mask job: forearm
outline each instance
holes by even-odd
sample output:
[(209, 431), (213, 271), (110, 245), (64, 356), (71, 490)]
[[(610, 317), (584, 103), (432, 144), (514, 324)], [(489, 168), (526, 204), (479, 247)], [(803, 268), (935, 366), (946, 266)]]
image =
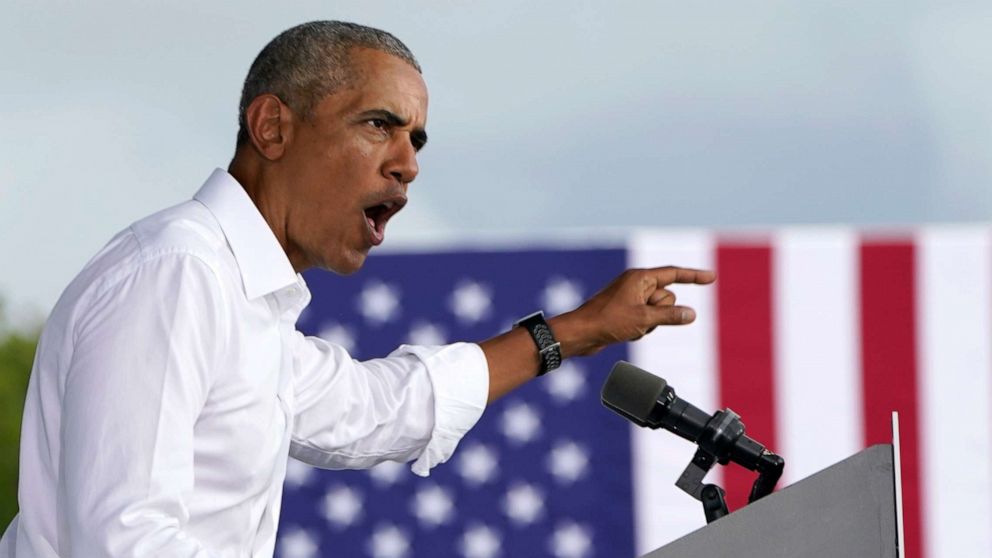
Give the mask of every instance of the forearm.
[[(480, 343), (488, 363), (490, 375), (488, 401), (492, 402), (535, 377), (541, 365), (537, 346), (528, 332), (522, 328), (514, 328), (507, 332)], [(548, 324), (560, 346), (562, 358), (591, 354), (600, 348), (593, 334), (593, 330), (578, 312), (570, 312), (549, 319)]]
[[(628, 270), (577, 309), (550, 319), (548, 324), (560, 346), (562, 358), (593, 354), (611, 344), (639, 339), (660, 325), (679, 325), (691, 323), (696, 318), (692, 308), (675, 306), (676, 295), (665, 288), (674, 283), (707, 284), (715, 281), (715, 275), (710, 271), (671, 267), (639, 270)], [(516, 328), (480, 344), (488, 362), (490, 376), (488, 397), (490, 402), (502, 396), (536, 376), (541, 364), (537, 345), (525, 328)]]
[(324, 468), (366, 468), (384, 460), (404, 461), (417, 457), (413, 467), (415, 473), (425, 475), (431, 467), (448, 459), (460, 439), (476, 422), (485, 408), (488, 379), (485, 357), (476, 344), (458, 343), (441, 347), (404, 346), (387, 357), (359, 363), (351, 359), (343, 349), (320, 339), (301, 337), (296, 356), (300, 373), (291, 454), (299, 460)]

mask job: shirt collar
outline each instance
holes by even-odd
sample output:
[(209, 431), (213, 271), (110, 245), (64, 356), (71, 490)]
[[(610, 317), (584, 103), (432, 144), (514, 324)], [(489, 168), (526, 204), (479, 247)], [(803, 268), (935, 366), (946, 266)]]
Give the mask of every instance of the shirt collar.
[(193, 198), (203, 204), (217, 219), (238, 264), (246, 296), (251, 300), (297, 283), (299, 278), (274, 234), (244, 189), (237, 180), (223, 169), (218, 168), (214, 171)]

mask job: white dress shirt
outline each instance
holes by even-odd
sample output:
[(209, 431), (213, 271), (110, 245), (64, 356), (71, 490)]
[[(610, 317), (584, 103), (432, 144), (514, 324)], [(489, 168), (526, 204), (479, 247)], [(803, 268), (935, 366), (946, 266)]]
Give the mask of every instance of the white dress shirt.
[(323, 468), (365, 468), (385, 460), (414, 460), (413, 471), (421, 475), (450, 456), (461, 437), (475, 424), (484, 409), (488, 388), (488, 365), (478, 345), (462, 343), (439, 347), (403, 346), (386, 358), (358, 363), (340, 347), (296, 331), (295, 322), (311, 295), (251, 200), (233, 177), (218, 168), (191, 200), (143, 219), (115, 236), (86, 266), (64, 291), (42, 333), (28, 388), (20, 449), (19, 513), (0, 540), (0, 558), (107, 557), (272, 557), (288, 455)]

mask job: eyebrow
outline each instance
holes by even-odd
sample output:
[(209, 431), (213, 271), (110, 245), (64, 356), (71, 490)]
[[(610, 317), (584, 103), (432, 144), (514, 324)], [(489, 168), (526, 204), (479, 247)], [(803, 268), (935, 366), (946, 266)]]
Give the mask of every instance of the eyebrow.
[[(390, 111), (385, 109), (373, 109), (360, 113), (359, 118), (363, 120), (374, 119), (380, 119), (384, 121), (389, 125), (393, 127), (403, 127), (408, 125), (409, 121)], [(428, 138), (426, 131), (422, 128), (416, 128), (411, 131), (411, 142), (416, 150), (420, 150), (426, 145)]]

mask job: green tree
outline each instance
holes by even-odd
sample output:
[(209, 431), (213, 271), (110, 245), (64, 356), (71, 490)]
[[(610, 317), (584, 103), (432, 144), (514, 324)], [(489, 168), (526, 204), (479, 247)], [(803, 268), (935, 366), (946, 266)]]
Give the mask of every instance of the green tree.
[(5, 327), (2, 305), (0, 307), (0, 527), (1, 534), (17, 512), (17, 485), (20, 428), (26, 389), (38, 341), (36, 333), (26, 333)]

